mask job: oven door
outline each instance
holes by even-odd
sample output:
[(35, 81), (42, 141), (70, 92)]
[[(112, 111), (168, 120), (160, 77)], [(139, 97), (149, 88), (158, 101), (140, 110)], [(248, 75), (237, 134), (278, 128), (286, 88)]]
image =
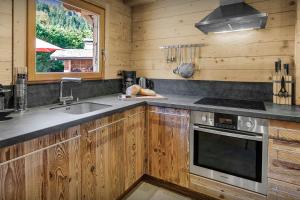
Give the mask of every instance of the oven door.
[(264, 194), (266, 194), (266, 169), (267, 171), (266, 145), (264, 145), (264, 139), (263, 135), (258, 135), (250, 133), (243, 133), (239, 131), (222, 129), (211, 127), (193, 126), (193, 129), (191, 133), (190, 144), (191, 159), (190, 168), (191, 173), (206, 177), (253, 191)]

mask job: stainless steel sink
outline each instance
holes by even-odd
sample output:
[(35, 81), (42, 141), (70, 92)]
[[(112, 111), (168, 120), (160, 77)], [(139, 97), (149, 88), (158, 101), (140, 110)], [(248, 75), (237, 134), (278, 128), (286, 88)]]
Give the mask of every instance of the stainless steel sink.
[(81, 103), (77, 103), (65, 106), (51, 108), (50, 110), (55, 110), (60, 111), (64, 113), (72, 114), (76, 115), (83, 114), (91, 112), (100, 110), (111, 107), (111, 105), (103, 104), (94, 103), (88, 102), (83, 102)]

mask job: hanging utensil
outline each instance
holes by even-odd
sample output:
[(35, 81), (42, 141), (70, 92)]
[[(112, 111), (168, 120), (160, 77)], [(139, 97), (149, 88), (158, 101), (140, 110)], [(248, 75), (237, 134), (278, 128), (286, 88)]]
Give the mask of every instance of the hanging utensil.
[(189, 78), (193, 76), (194, 72), (194, 64), (192, 63), (192, 59), (193, 53), (192, 48), (189, 48), (189, 50), (190, 62), (188, 63), (183, 62), (188, 58), (187, 51), (186, 53), (187, 48), (180, 48), (181, 55), (180, 58), (180, 65), (175, 69), (172, 71), (176, 74), (180, 74), (179, 75), (184, 78)]
[(168, 61), (168, 49), (166, 48), (163, 49), (164, 53), (164, 59), (167, 64)]
[(173, 73), (175, 74), (179, 74), (179, 66), (181, 65), (182, 61), (182, 51), (180, 46), (178, 46), (177, 51), (178, 55), (177, 66), (174, 70), (173, 68)]
[(171, 54), (170, 55), (170, 62), (172, 62), (173, 64), (174, 61), (173, 48), (172, 46), (170, 49)]
[(167, 48), (168, 52), (167, 56), (168, 54), (167, 59), (167, 63), (171, 62), (170, 61), (170, 48)]

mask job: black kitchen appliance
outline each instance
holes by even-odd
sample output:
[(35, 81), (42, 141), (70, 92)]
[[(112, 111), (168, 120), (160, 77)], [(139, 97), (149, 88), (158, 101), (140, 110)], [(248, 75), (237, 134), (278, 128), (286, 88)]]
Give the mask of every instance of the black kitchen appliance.
[(136, 71), (122, 71), (122, 93), (124, 94), (126, 93), (126, 89), (131, 86), (135, 84), (137, 84), (136, 73)]
[(205, 97), (194, 103), (196, 104), (207, 105), (216, 106), (229, 107), (246, 109), (257, 110), (266, 111), (265, 106), (263, 101), (244, 100), (237, 99), (233, 99), (215, 98)]
[(3, 120), (11, 119), (6, 117), (8, 115), (14, 111), (14, 109), (8, 109), (8, 94), (12, 91), (9, 89), (5, 89), (0, 83), (0, 121), (5, 121)]
[(154, 90), (154, 82), (150, 79), (148, 79), (144, 77), (140, 77), (138, 83), (139, 81), (139, 85), (143, 88), (145, 88), (149, 89)]

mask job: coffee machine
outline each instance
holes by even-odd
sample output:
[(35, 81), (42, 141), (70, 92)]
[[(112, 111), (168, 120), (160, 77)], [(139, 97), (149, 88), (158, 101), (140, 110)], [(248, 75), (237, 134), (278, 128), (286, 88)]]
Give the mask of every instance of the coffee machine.
[(131, 86), (135, 84), (137, 84), (136, 75), (136, 71), (122, 71), (122, 93), (124, 94), (126, 93), (126, 89)]

